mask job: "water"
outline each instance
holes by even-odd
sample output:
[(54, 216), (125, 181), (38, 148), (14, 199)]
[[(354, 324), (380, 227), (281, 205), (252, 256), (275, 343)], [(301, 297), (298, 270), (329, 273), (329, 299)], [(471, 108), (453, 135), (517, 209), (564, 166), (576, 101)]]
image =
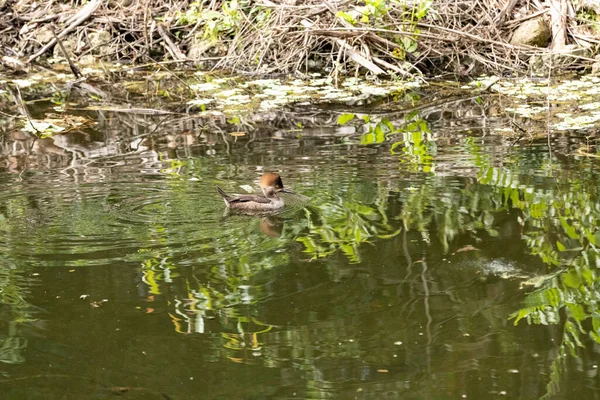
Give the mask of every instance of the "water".
[[(469, 100), (452, 109), (422, 115), (426, 131), (360, 139), (331, 123), (305, 127), (301, 134), (277, 123), (236, 137), (204, 122), (129, 116), (100, 112), (87, 115), (100, 123), (83, 131), (65, 133), (59, 141), (12, 137), (2, 145), (0, 212), (0, 397), (10, 399), (101, 399), (120, 395), (129, 399), (477, 399), (598, 398), (598, 332), (597, 287), (598, 160), (568, 154), (589, 139), (589, 132), (521, 142), (488, 132), (489, 126), (508, 123), (481, 113), (479, 105)], [(214, 185), (240, 192), (240, 185), (254, 184), (263, 171), (279, 171), (285, 184), (311, 200), (287, 196), (288, 206), (281, 214), (270, 216), (227, 215)]]

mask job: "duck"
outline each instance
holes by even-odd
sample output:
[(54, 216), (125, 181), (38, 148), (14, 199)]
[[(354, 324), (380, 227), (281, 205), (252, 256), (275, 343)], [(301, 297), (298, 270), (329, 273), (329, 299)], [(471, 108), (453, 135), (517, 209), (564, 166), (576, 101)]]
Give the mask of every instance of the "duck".
[(259, 184), (264, 196), (256, 195), (230, 195), (217, 186), (218, 193), (222, 197), (227, 208), (248, 211), (270, 211), (282, 209), (284, 206), (284, 200), (277, 194), (282, 192), (293, 194), (293, 191), (284, 187), (280, 174), (272, 172), (267, 172), (260, 177)]

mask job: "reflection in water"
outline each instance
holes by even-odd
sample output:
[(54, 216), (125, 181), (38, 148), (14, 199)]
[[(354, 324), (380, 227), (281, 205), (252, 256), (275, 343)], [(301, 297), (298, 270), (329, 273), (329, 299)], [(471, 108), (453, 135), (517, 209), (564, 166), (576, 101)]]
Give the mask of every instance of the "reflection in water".
[[(352, 136), (329, 126), (307, 126), (301, 138), (282, 129), (233, 138), (218, 130), (204, 132), (190, 120), (164, 125), (149, 117), (132, 120), (102, 113), (97, 129), (44, 141), (15, 136), (2, 146), (6, 164), (0, 176), (5, 189), (0, 195), (0, 374), (0, 389), (12, 398), (93, 398), (107, 388), (137, 388), (147, 396), (222, 398), (493, 398), (534, 398), (570, 395), (594, 399), (596, 352), (598, 337), (596, 273), (599, 211), (595, 160), (550, 157), (544, 145), (502, 147), (502, 137), (473, 133), (485, 113), (480, 103), (455, 110), (425, 110), (420, 114), (393, 114), (389, 120), (355, 126)], [(290, 202), (282, 214), (263, 216), (223, 215), (223, 203), (214, 190), (216, 184), (232, 187), (255, 180), (266, 170), (279, 170), (310, 202)], [(570, 146), (558, 137), (554, 155)], [(35, 380), (34, 376), (62, 376), (70, 379)], [(164, 134), (151, 133), (160, 125)], [(130, 132), (125, 121), (137, 127)]]
[(261, 219), (260, 226), (260, 231), (264, 234), (268, 236), (277, 238), (281, 236), (283, 230), (284, 224), (284, 220), (275, 216), (269, 216)]

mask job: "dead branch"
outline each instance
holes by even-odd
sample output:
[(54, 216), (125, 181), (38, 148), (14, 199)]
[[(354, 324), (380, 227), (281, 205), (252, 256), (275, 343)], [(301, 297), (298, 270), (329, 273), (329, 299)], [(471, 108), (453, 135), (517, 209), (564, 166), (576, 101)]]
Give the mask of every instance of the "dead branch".
[(55, 28), (51, 26), (51, 30), (54, 37), (54, 39), (59, 46), (64, 56), (67, 61), (72, 72), (76, 79), (78, 79), (82, 78), (82, 75), (80, 71), (71, 59), (68, 53), (64, 47), (61, 40), (60, 39), (57, 35), (54, 29)]
[(162, 38), (164, 42), (167, 49), (175, 60), (187, 60), (187, 58), (179, 49), (173, 42), (168, 35), (161, 24), (157, 24), (157, 30)]
[[(76, 15), (69, 20), (70, 24), (63, 30), (57, 36), (57, 38), (61, 38), (65, 36), (90, 17), (98, 8), (103, 2), (102, 0), (92, 0), (84, 6)], [(32, 62), (54, 45), (56, 44), (56, 38), (54, 38), (44, 46), (36, 53), (29, 58), (26, 62), (28, 64)]]

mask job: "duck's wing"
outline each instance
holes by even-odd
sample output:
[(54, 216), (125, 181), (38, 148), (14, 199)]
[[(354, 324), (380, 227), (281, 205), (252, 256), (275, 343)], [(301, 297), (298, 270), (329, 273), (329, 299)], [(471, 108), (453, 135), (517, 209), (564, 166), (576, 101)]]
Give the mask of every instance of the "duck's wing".
[(229, 199), (230, 204), (231, 203), (244, 203), (248, 202), (265, 203), (263, 204), (271, 203), (270, 199), (267, 198), (262, 196), (252, 195), (237, 195), (234, 197)]

